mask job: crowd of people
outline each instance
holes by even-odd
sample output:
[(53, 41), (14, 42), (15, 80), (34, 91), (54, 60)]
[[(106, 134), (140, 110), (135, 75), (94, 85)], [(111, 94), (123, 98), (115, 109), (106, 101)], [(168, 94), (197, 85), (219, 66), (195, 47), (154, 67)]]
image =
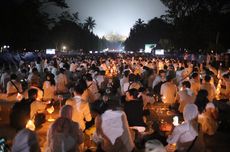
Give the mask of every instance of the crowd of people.
[[(196, 62), (196, 60), (181, 60), (166, 58), (144, 57), (138, 57), (115, 54), (112, 56), (84, 56), (73, 58), (57, 57), (49, 59), (41, 58), (33, 62), (21, 61), (17, 67), (12, 67), (5, 64), (2, 68), (0, 85), (1, 95), (1, 100), (8, 102), (16, 102), (11, 110), (10, 117), (10, 123), (18, 132), (14, 140), (12, 148), (12, 152), (27, 151), (41, 151), (36, 133), (25, 127), (29, 119), (33, 120), (36, 127), (40, 125), (41, 117), (46, 109), (56, 105), (59, 100), (61, 107), (59, 116), (52, 124), (47, 131), (47, 143), (45, 147), (45, 151), (50, 152), (85, 151), (84, 140), (86, 130), (95, 125), (96, 130), (92, 136), (92, 140), (97, 144), (97, 151), (120, 152), (126, 152), (137, 151), (144, 148), (146, 152), (152, 152), (157, 151), (161, 152), (168, 151), (201, 151), (205, 150), (205, 143), (202, 142), (200, 136), (204, 134), (208, 137), (214, 135), (218, 128), (219, 123), (218, 109), (215, 104), (215, 100), (222, 100), (229, 101), (230, 97), (230, 70), (227, 64), (218, 59), (209, 57), (201, 63)], [(151, 117), (151, 110), (147, 107), (156, 103), (160, 103), (171, 108), (183, 117), (184, 122), (176, 126), (170, 125), (162, 126), (158, 123), (157, 118)], [(148, 121), (153, 122), (154, 133), (144, 135), (149, 128)], [(171, 133), (168, 137), (161, 134), (161, 130), (166, 130)]]

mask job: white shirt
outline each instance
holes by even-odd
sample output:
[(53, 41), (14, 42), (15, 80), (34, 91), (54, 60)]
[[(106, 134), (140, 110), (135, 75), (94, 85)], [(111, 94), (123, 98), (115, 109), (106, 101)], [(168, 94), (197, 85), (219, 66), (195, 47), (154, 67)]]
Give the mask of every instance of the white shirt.
[(87, 121), (91, 121), (92, 117), (91, 116), (89, 105), (87, 102), (83, 101), (81, 97), (79, 96), (75, 96), (72, 100), (68, 100), (66, 101), (66, 105), (71, 105), (73, 108), (73, 113), (72, 120), (78, 123), (79, 123), (80, 128), (83, 130), (85, 130), (85, 123), (84, 118)]
[(165, 103), (171, 104), (175, 103), (177, 94), (177, 89), (176, 85), (170, 82), (165, 82), (167, 83), (162, 84), (160, 93), (162, 96), (162, 101)]

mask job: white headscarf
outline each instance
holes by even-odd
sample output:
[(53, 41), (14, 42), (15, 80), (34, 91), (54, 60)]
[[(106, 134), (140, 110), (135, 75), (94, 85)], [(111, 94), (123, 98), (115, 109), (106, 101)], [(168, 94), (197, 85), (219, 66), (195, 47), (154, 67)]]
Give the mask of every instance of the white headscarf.
[(184, 109), (183, 114), (184, 120), (187, 122), (192, 120), (196, 118), (198, 115), (199, 114), (197, 106), (194, 104), (187, 104)]

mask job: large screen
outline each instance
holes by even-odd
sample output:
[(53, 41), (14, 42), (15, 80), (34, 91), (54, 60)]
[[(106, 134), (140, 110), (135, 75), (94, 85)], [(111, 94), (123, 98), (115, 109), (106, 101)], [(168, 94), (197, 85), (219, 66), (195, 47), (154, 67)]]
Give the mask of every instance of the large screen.
[(156, 46), (156, 44), (145, 44), (145, 48), (144, 52), (147, 53), (151, 53), (153, 48), (157, 47)]
[(55, 54), (55, 49), (46, 49), (46, 54)]
[(164, 55), (164, 49), (158, 49), (156, 50), (155, 51), (155, 55)]

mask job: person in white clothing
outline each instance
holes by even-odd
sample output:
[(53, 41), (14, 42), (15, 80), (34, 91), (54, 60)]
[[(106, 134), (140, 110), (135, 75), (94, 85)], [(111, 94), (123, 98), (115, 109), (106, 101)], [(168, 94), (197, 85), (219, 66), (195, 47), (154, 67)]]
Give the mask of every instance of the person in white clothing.
[(68, 91), (68, 87), (67, 89), (68, 81), (66, 73), (65, 75), (65, 71), (62, 67), (60, 70), (60, 72), (56, 78), (56, 89), (57, 93), (67, 93)]
[(90, 111), (89, 104), (88, 102), (82, 100), (82, 97), (81, 97), (84, 91), (84, 89), (82, 85), (78, 84), (74, 89), (74, 96), (73, 98), (66, 101), (66, 105), (71, 105), (73, 108), (73, 115), (72, 120), (78, 123), (79, 123), (81, 129), (84, 131), (86, 126), (85, 123), (86, 123), (85, 121), (89, 122), (92, 119)]
[(173, 82), (173, 78), (171, 76), (167, 76), (167, 82), (163, 84), (162, 84), (161, 88), (160, 93), (162, 97), (162, 101), (165, 103), (170, 104), (174, 104), (176, 102), (177, 96), (177, 87)]
[(179, 108), (178, 110), (180, 110), (178, 111), (182, 113), (184, 109), (185, 106), (190, 103), (194, 103), (194, 102), (196, 98), (195, 94), (193, 93), (191, 89), (190, 90), (191, 85), (189, 81), (184, 81), (183, 83), (182, 81), (182, 86), (179, 92), (178, 91), (179, 105), (180, 103)]
[(208, 94), (208, 98), (211, 103), (215, 97), (216, 93), (216, 90), (214, 85), (210, 83), (211, 79), (211, 76), (207, 75), (206, 74), (204, 81), (205, 82), (201, 85), (201, 89), (207, 90)]
[(184, 109), (183, 114), (184, 119), (184, 123), (181, 124), (175, 127), (172, 133), (168, 138), (167, 140), (168, 144), (176, 144), (176, 150), (179, 151), (184, 151), (188, 150), (189, 147), (193, 141), (198, 135), (198, 125), (197, 118), (199, 113), (198, 110), (197, 106), (194, 104), (187, 104)]

